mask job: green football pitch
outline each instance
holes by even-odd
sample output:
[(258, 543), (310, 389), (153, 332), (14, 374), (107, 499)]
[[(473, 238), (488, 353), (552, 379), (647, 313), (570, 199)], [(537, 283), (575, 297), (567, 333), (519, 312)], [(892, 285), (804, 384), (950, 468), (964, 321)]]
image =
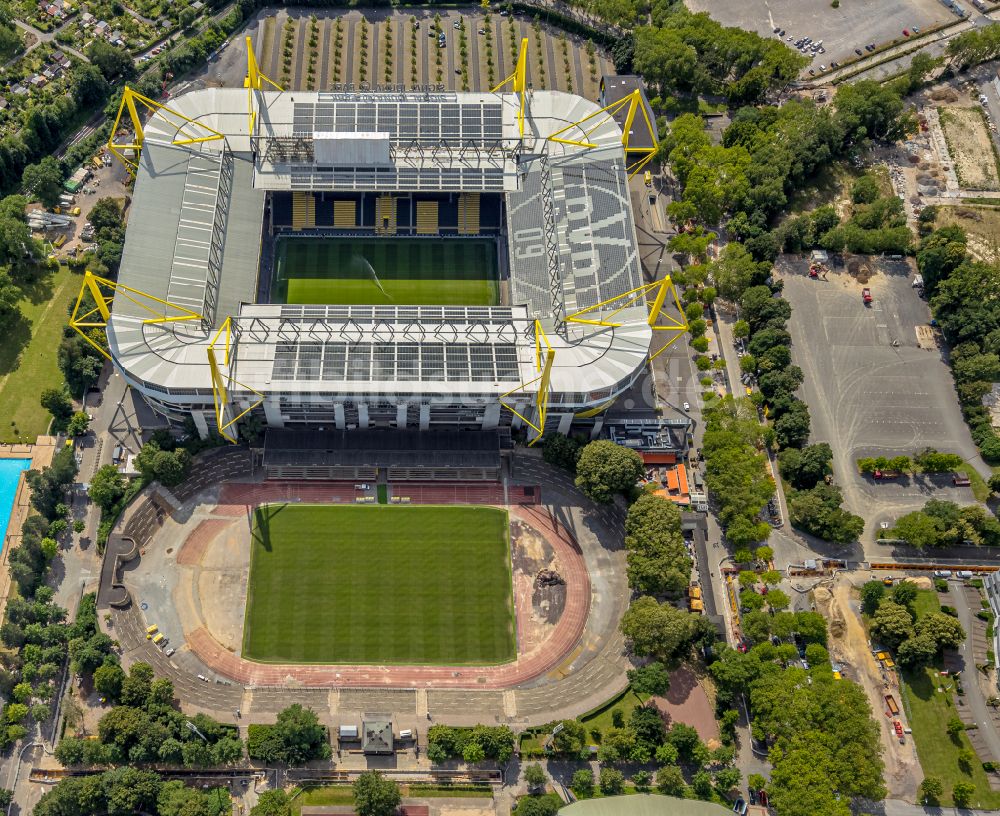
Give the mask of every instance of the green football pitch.
[(507, 513), (486, 507), (306, 505), (274, 504), (257, 508), (255, 515), (242, 655), (250, 660), (284, 663), (487, 665), (511, 661), (516, 655)]
[(276, 247), (271, 301), (278, 303), (368, 305), (494, 305), (499, 303), (497, 256), (494, 241), (483, 239), (387, 238), (281, 238)]

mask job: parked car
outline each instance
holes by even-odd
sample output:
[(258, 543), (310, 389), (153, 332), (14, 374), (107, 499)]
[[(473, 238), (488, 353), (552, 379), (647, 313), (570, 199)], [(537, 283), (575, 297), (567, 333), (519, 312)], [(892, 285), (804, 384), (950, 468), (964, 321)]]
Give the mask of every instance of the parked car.
[(934, 570), (934, 577), (939, 578), (946, 579), (952, 576), (952, 570)]

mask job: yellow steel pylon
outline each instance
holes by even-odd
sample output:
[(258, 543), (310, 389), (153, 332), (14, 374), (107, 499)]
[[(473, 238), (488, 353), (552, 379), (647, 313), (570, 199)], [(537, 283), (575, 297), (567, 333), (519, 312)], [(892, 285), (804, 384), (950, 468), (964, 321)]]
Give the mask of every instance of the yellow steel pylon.
[[(107, 145), (109, 149), (133, 170), (137, 168), (137, 160), (125, 155), (124, 151), (132, 151), (137, 157), (142, 147), (144, 139), (144, 124), (136, 103), (150, 113), (158, 113), (178, 130), (170, 143), (174, 145), (188, 145), (226, 138), (223, 134), (204, 124), (158, 103), (126, 86), (122, 98)], [(115, 137), (123, 115), (127, 111), (135, 134), (133, 142), (128, 144), (117, 143)], [(199, 136), (197, 130), (192, 134), (187, 128), (199, 129), (205, 133)]]
[[(618, 327), (623, 324), (614, 320), (615, 316), (625, 309), (640, 303), (650, 306), (647, 323), (653, 331), (666, 331), (674, 334), (666, 344), (649, 356), (650, 360), (654, 359), (688, 330), (688, 322), (672, 279), (667, 275), (662, 280), (644, 285), (568, 315), (565, 321), (590, 325), (609, 327)], [(668, 296), (672, 296), (673, 302), (680, 316), (679, 319), (665, 313), (663, 309)], [(583, 316), (613, 304), (618, 304), (610, 313), (598, 315), (595, 320)], [(655, 293), (652, 302), (645, 300), (650, 293)], [(661, 315), (664, 319), (665, 325), (657, 325)]]
[(512, 82), (512, 91), (520, 95), (520, 102), (518, 116), (519, 135), (523, 138), (524, 134), (524, 124), (526, 108), (527, 78), (526, 80), (527, 67), (528, 39), (522, 38), (514, 72), (490, 91), (495, 93), (508, 84)]
[[(641, 92), (637, 89), (627, 96), (592, 113), (580, 120), (564, 127), (547, 137), (550, 141), (588, 149), (599, 146), (590, 140), (590, 136), (600, 127), (613, 119), (615, 115), (627, 106), (626, 120), (622, 129), (622, 140), (627, 162), (631, 153), (637, 158), (627, 169), (630, 180), (655, 156), (657, 140), (656, 129), (642, 101)], [(637, 112), (641, 112), (646, 127), (651, 135), (653, 147), (635, 147), (630, 145), (630, 136)], [(561, 138), (563, 134), (575, 128), (579, 129), (578, 138)], [(595, 118), (599, 120), (594, 124), (584, 128), (584, 124)]]
[[(115, 297), (121, 297), (139, 306), (150, 313), (151, 317), (144, 320), (143, 324), (153, 324), (203, 319), (201, 315), (186, 308), (116, 282), (93, 275), (90, 271), (86, 271), (82, 285), (69, 320), (69, 325), (106, 358), (111, 359), (108, 351), (93, 340), (84, 329), (106, 329), (110, 314), (110, 307)], [(96, 305), (81, 312), (85, 295), (89, 293)]]
[[(535, 357), (536, 369), (541, 372), (538, 376), (527, 382), (522, 383), (512, 390), (500, 395), (499, 400), (501, 405), (509, 410), (536, 431), (536, 436), (528, 442), (530, 448), (542, 437), (546, 421), (550, 391), (550, 375), (555, 356), (555, 351), (551, 346), (541, 326), (540, 321), (535, 320)], [(516, 410), (513, 406), (506, 403), (504, 399), (512, 394), (522, 392), (536, 383), (538, 384), (535, 403), (538, 410), (538, 420), (537, 424)]]
[[(223, 336), (222, 365), (228, 369), (229, 365), (232, 333), (232, 318), (228, 317), (222, 324), (211, 340), (207, 348), (207, 353), (211, 376), (213, 393), (213, 401), (218, 431), (226, 439), (235, 444), (238, 439), (226, 432), (244, 416), (263, 403), (264, 394), (222, 373), (216, 346)], [(226, 422), (226, 411), (229, 404), (229, 387), (226, 380), (254, 394), (257, 398), (255, 402)]]
[(248, 120), (248, 133), (251, 139), (254, 135), (257, 118), (257, 113), (253, 103), (254, 99), (253, 92), (262, 90), (265, 82), (280, 92), (284, 89), (260, 71), (252, 45), (252, 39), (249, 35), (245, 39), (247, 54), (247, 61), (248, 65), (247, 72), (244, 82), (244, 86), (247, 90)]

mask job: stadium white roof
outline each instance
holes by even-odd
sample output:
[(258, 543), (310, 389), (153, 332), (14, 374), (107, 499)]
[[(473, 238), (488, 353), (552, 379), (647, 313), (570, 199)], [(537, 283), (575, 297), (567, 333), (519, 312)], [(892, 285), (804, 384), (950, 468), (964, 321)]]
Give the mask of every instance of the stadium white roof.
[[(615, 313), (615, 328), (563, 322), (563, 317), (643, 285), (620, 131), (612, 118), (599, 116), (562, 134), (563, 139), (589, 141), (593, 149), (547, 140), (550, 135), (598, 111), (597, 105), (574, 95), (544, 91), (531, 92), (523, 141), (518, 136), (519, 97), (514, 94), (350, 94), (255, 92), (259, 102), (258, 134), (250, 140), (246, 90), (204, 88), (170, 100), (170, 108), (197, 124), (192, 125), (167, 112), (154, 113), (147, 124), (118, 282), (203, 315), (204, 320), (147, 324), (150, 314), (132, 301), (117, 297), (108, 331), (114, 358), (132, 380), (169, 400), (168, 395), (212, 394), (206, 349), (216, 328), (233, 317), (233, 377), (257, 390), (312, 393), (425, 393), (499, 395), (535, 378), (534, 321), (539, 320), (556, 351), (551, 389), (581, 404), (600, 401), (628, 386), (644, 364), (651, 336), (643, 302)], [(255, 304), (266, 189), (418, 190), (493, 190), (507, 193), (512, 306), (481, 308), (296, 306)], [(391, 167), (343, 168), (316, 165), (313, 141), (317, 133), (385, 134), (391, 144)], [(207, 127), (226, 138), (181, 146), (172, 141), (208, 134)]]

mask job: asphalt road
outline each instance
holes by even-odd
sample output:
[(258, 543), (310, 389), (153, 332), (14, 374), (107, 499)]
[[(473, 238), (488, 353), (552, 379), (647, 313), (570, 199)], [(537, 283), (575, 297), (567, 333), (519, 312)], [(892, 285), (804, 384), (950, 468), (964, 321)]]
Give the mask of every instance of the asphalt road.
[[(876, 482), (857, 474), (856, 459), (865, 456), (913, 454), (926, 447), (957, 453), (988, 475), (963, 419), (943, 352), (921, 349), (916, 340), (916, 326), (930, 323), (929, 306), (911, 289), (909, 269), (905, 262), (888, 262), (887, 274), (875, 274), (868, 283), (875, 301), (867, 308), (861, 302), (861, 284), (845, 271), (832, 271), (827, 280), (808, 279), (804, 263), (779, 260), (785, 296), (793, 306), (790, 329), (793, 339), (793, 359), (804, 371), (803, 396), (811, 409), (813, 442), (826, 441), (834, 448), (834, 477), (844, 491), (846, 508), (865, 517), (864, 550), (879, 553), (872, 542), (880, 523), (922, 506), (930, 498), (945, 498), (962, 503), (974, 501), (970, 489), (953, 487), (948, 477), (902, 479), (895, 483)], [(862, 560), (863, 551), (844, 554)]]

